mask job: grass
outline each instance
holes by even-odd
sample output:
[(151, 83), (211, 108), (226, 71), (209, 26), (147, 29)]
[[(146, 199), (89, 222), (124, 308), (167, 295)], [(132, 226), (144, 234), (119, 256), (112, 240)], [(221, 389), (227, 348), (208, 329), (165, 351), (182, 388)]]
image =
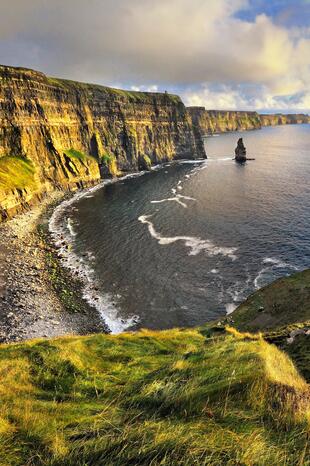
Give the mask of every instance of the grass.
[[(116, 157), (108, 151), (103, 149), (104, 153), (100, 158), (102, 164), (103, 163), (108, 168), (109, 172), (112, 176), (118, 176), (120, 173), (118, 169)], [(65, 155), (70, 158), (73, 162), (77, 160), (81, 162), (81, 163), (85, 163), (88, 160), (97, 161), (94, 157), (86, 154), (82, 152), (71, 148), (72, 149), (66, 150), (64, 151)]]
[(294, 274), (289, 277), (282, 278), (259, 290), (253, 294), (233, 312), (231, 316), (234, 322), (234, 326), (244, 331), (272, 330), (286, 325), (310, 320), (310, 269)]
[(231, 314), (232, 324), (240, 330), (245, 331), (256, 332), (264, 330), (264, 336), (270, 342), (275, 344), (289, 354), (307, 381), (310, 382), (310, 337), (301, 333), (302, 334), (296, 336), (292, 343), (288, 340), (292, 332), (299, 329), (310, 329), (310, 269), (305, 271), (280, 279), (254, 293)]
[(0, 190), (7, 191), (13, 190), (17, 189), (22, 190), (27, 188), (34, 189), (36, 188), (35, 177), (34, 179), (35, 170), (31, 162), (27, 159), (22, 157), (14, 156), (4, 156), (0, 158)]
[(96, 161), (97, 160), (93, 157), (75, 149), (71, 148), (71, 149), (64, 150), (64, 154), (68, 156), (70, 159), (75, 160), (79, 160), (79, 161), (84, 163), (85, 162), (88, 160)]
[(308, 465), (309, 415), (309, 388), (288, 357), (274, 346), (267, 343), (258, 335), (244, 335), (233, 329), (222, 330), (205, 327), (200, 329), (172, 330), (159, 332), (143, 331), (116, 336), (104, 335), (60, 338), (48, 341), (36, 341), (0, 347), (0, 394), (1, 398), (0, 421), (0, 465), (103, 465), (107, 466), (142, 465), (288, 465)]
[(131, 103), (141, 103), (148, 102), (152, 100), (154, 95), (164, 99), (166, 102), (172, 104), (182, 104), (181, 98), (179, 96), (172, 94), (156, 92), (145, 92), (129, 90), (125, 90), (103, 86), (95, 84), (84, 83), (75, 81), (48, 77), (47, 79), (52, 86), (56, 86), (61, 88), (65, 90), (78, 89), (84, 90), (86, 92), (93, 92), (95, 91), (104, 93), (108, 96), (110, 96), (124, 100), (128, 101)]
[(50, 240), (46, 223), (37, 225), (37, 234), (46, 251), (45, 256), (45, 261), (50, 283), (52, 287), (56, 292), (63, 305), (67, 312), (72, 313), (82, 313), (87, 312), (86, 306), (81, 294), (82, 286), (78, 278), (73, 279), (69, 272), (61, 266), (59, 259), (57, 256), (57, 250)]
[[(66, 157), (66, 166), (69, 170), (74, 176), (81, 176), (81, 174), (84, 176), (94, 176), (99, 178), (99, 167), (98, 160), (94, 157), (83, 152), (75, 149), (71, 148), (63, 151)], [(94, 170), (93, 171), (92, 175), (91, 174), (90, 170)]]
[(115, 155), (111, 154), (109, 151), (105, 150), (105, 153), (101, 156), (101, 160), (103, 164), (107, 167), (110, 174), (111, 175), (114, 177), (115, 176), (119, 176), (120, 174), (117, 163), (117, 159), (116, 159)]

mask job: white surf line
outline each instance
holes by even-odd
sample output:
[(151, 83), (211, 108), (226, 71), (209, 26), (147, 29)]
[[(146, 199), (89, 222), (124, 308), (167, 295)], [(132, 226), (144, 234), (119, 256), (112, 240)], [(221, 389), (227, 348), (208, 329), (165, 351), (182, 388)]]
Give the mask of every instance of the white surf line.
[(208, 158), (208, 162), (217, 162), (230, 161), (234, 161), (234, 157), (232, 156), (228, 157), (224, 157), (216, 158)]
[(261, 288), (260, 281), (263, 277), (265, 273), (272, 270), (272, 269), (281, 268), (287, 268), (298, 272), (299, 268), (293, 265), (280, 260), (275, 258), (271, 258), (267, 257), (268, 258), (263, 259), (263, 264), (270, 264), (260, 270), (258, 274), (253, 281), (255, 289), (257, 289)]
[(74, 237), (76, 236), (76, 232), (74, 230), (72, 220), (69, 216), (67, 219), (67, 227), (69, 231), (71, 236)]
[(179, 204), (183, 207), (186, 208), (188, 207), (186, 203), (181, 201), (180, 199), (184, 199), (194, 201), (196, 201), (197, 200), (193, 198), (188, 196), (184, 196), (179, 194), (178, 193), (175, 197), (167, 198), (159, 200), (154, 200), (150, 202), (153, 204), (158, 204), (168, 202), (175, 202)]
[(186, 160), (179, 161), (180, 164), (200, 164), (204, 163), (209, 159), (205, 159), (206, 158), (202, 159)]
[(233, 302), (234, 303), (229, 303), (225, 304), (226, 314), (227, 315), (229, 315), (233, 313), (233, 312), (238, 306), (237, 304)]
[(204, 251), (207, 255), (212, 256), (221, 255), (229, 257), (231, 260), (235, 260), (237, 257), (235, 254), (237, 248), (231, 247), (233, 248), (221, 247), (216, 246), (209, 240), (204, 240), (198, 237), (184, 236), (165, 237), (160, 235), (155, 229), (154, 225), (149, 219), (153, 215), (142, 215), (137, 219), (142, 223), (148, 225), (148, 229), (151, 236), (157, 240), (160, 245), (165, 245), (172, 244), (179, 241), (183, 241), (186, 247), (190, 248), (189, 255), (197, 255), (201, 252)]
[[(248, 272), (247, 270), (248, 275), (247, 279), (244, 285), (242, 281), (238, 281), (232, 285), (228, 288), (227, 293), (232, 299), (232, 302), (229, 302), (225, 304), (226, 310), (227, 315), (231, 314), (245, 298), (245, 293), (248, 288), (249, 288), (251, 280), (251, 278)], [(239, 285), (241, 287), (238, 289)]]

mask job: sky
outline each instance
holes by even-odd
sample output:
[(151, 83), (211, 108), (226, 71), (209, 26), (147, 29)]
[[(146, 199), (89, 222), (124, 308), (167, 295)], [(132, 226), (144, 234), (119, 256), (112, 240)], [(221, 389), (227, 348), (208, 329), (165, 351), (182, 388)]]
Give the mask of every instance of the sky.
[(256, 110), (262, 112), (299, 112), (310, 113), (310, 0), (0, 0), (0, 64), (29, 67), (42, 71), (48, 75), (136, 90), (167, 91), (179, 94), (187, 105), (200, 105), (210, 109), (223, 109)]

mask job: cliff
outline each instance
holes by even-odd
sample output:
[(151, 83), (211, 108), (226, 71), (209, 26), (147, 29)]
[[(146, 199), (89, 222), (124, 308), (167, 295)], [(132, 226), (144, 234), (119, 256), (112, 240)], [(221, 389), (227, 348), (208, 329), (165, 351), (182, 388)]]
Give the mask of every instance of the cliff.
[(229, 111), (207, 110), (203, 107), (188, 107), (188, 112), (190, 113), (193, 123), (202, 135), (210, 133), (217, 133), (231, 131), (241, 131), (261, 128), (261, 123), (259, 114), (256, 112), (234, 111)]
[(287, 124), (295, 124), (310, 123), (310, 116), (303, 114), (258, 114), (257, 112), (237, 111), (229, 111), (207, 110), (203, 107), (188, 107), (188, 111), (191, 116), (195, 130), (202, 136), (211, 133), (218, 133), (230, 131), (241, 131), (257, 129), (267, 126), (273, 126)]
[(150, 168), (151, 165), (178, 158), (199, 158), (205, 156), (203, 145), (200, 135), (194, 130), (190, 116), (180, 98), (174, 95), (154, 93), (130, 92), (94, 85), (47, 77), (43, 73), (26, 69), (0, 66), (0, 220), (12, 214), (44, 193), (57, 188), (68, 189), (75, 189), (97, 182), (101, 177), (118, 175), (122, 172), (133, 171)]
[(260, 115), (261, 125), (264, 126), (272, 126), (290, 124), (301, 124), (310, 123), (310, 116), (305, 114), (262, 114)]

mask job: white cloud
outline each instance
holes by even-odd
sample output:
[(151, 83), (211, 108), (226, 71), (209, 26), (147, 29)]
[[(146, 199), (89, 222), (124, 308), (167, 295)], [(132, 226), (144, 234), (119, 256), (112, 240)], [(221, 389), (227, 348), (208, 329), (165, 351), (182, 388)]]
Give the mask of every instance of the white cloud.
[[(183, 93), (189, 103), (199, 102), (215, 108), (238, 108), (255, 105), (252, 85), (257, 85), (256, 98), (263, 105), (270, 105), (278, 101), (278, 95), (286, 102), (288, 96), (306, 93), (310, 86), (310, 28), (289, 30), (277, 25), (265, 15), (259, 15), (251, 22), (239, 19), (233, 15), (241, 8), (249, 6), (248, 0), (87, 0), (1, 0), (0, 31), (0, 52), (4, 62), (17, 65), (32, 66), (50, 74), (94, 82), (109, 83), (128, 83), (138, 89), (155, 89), (175, 86), (188, 89)], [(307, 96), (301, 99), (305, 106), (309, 100)], [(192, 87), (200, 87), (200, 91), (190, 92)], [(214, 90), (215, 82), (223, 87)]]
[(135, 91), (150, 92), (155, 92), (155, 93), (159, 91), (158, 86), (156, 85), (138, 86), (132, 85), (131, 88), (131, 90)]
[(292, 96), (282, 95), (273, 95), (270, 91), (267, 86), (255, 86), (229, 85), (216, 86), (216, 89), (213, 85), (204, 84), (197, 90), (188, 90), (183, 93), (182, 97), (186, 105), (191, 106), (203, 106), (208, 109), (231, 110), (255, 110), (260, 112), (269, 111), (281, 111), (285, 112), (289, 111), (309, 113), (310, 109), (310, 93), (306, 92), (298, 93)]

